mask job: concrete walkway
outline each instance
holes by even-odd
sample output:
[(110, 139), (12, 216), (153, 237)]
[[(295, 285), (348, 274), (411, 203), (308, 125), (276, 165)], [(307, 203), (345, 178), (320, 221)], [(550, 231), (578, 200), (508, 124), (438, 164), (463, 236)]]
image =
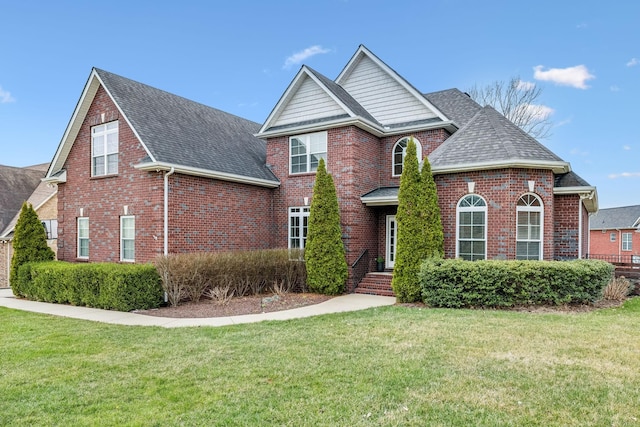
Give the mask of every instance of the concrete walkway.
[(0, 289), (0, 306), (15, 309), (59, 316), (121, 325), (144, 326), (157, 326), (169, 328), (178, 327), (207, 326), (221, 326), (259, 322), (265, 320), (284, 320), (307, 317), (331, 313), (353, 311), (382, 306), (393, 305), (396, 301), (395, 297), (389, 297), (359, 294), (348, 294), (335, 297), (322, 303), (284, 311), (236, 316), (208, 318), (174, 318), (150, 316), (131, 312), (123, 312), (59, 304), (37, 302), (15, 298), (11, 289)]

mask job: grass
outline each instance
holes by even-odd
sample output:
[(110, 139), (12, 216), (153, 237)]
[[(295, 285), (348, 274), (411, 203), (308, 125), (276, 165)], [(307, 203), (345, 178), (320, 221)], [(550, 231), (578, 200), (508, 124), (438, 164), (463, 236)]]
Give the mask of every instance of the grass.
[(282, 322), (268, 322), (219, 328), (190, 328), (168, 329), (109, 325), (48, 316), (0, 308), (1, 339), (0, 350), (0, 425), (22, 426), (91, 425), (171, 426), (175, 425), (388, 426), (524, 426), (640, 426), (640, 298), (634, 298), (620, 308), (580, 314), (540, 314), (492, 311), (417, 309), (396, 306)]

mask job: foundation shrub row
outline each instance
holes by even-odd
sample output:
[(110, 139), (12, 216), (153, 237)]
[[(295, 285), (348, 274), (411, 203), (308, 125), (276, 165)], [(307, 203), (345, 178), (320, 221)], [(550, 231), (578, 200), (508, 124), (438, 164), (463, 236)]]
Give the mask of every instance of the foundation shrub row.
[(163, 292), (159, 275), (153, 265), (145, 264), (90, 263), (86, 264), (70, 263), (59, 261), (35, 262), (23, 264), (18, 271), (18, 277), (12, 287), (14, 295), (34, 300), (55, 303), (68, 304), (120, 311), (129, 311), (137, 309), (146, 309), (159, 307), (163, 301)]
[(424, 303), (433, 307), (485, 307), (489, 308), (510, 307), (524, 305), (546, 305), (587, 304), (600, 300), (607, 285), (612, 280), (614, 267), (607, 262), (596, 260), (578, 260), (561, 262), (551, 261), (504, 261), (490, 260), (474, 262), (450, 259), (430, 259), (423, 262), (420, 269), (419, 278)]
[(204, 296), (223, 303), (234, 297), (259, 294), (270, 292), (280, 293), (293, 292), (303, 292), (307, 291), (305, 264), (302, 260), (302, 253), (285, 249), (264, 250), (229, 252), (174, 254), (158, 257), (154, 262), (160, 276), (169, 304), (175, 306), (185, 301), (199, 301)]

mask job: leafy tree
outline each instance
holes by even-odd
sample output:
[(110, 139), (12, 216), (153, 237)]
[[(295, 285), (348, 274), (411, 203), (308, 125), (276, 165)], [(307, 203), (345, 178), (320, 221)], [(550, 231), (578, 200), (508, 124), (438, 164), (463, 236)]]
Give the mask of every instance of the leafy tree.
[(424, 231), (425, 227), (422, 211), (424, 195), (416, 152), (416, 145), (411, 137), (407, 146), (403, 164), (398, 197), (398, 206), (396, 215), (397, 233), (397, 241), (393, 276), (392, 281), (392, 287), (397, 299), (401, 302), (412, 302), (420, 300), (420, 288), (418, 277), (420, 263), (426, 256)]
[(17, 284), (17, 278), (18, 268), (22, 265), (28, 262), (39, 261), (47, 261), (55, 259), (55, 254), (51, 248), (47, 245), (46, 236), (46, 232), (35, 211), (31, 205), (25, 202), (22, 206), (19, 218), (16, 223), (13, 241), (13, 253), (10, 270), (10, 282), (12, 285)]
[(317, 171), (309, 217), (306, 245), (304, 255), (306, 263), (307, 277), (307, 284), (310, 290), (315, 292), (332, 295), (344, 292), (348, 271), (342, 238), (338, 200), (333, 180), (330, 174), (326, 171), (324, 159), (320, 159)]
[(522, 81), (518, 75), (507, 81), (495, 81), (483, 87), (474, 86), (467, 91), (472, 99), (482, 105), (490, 105), (523, 130), (536, 139), (545, 139), (551, 136), (550, 130), (554, 123), (548, 117), (553, 113), (552, 109), (540, 103), (542, 88), (532, 83)]
[(444, 237), (443, 230), (438, 202), (437, 189), (431, 170), (430, 163), (426, 157), (423, 162), (421, 173), (421, 183), (423, 196), (420, 200), (421, 204), (420, 209), (422, 216), (424, 254), (427, 257), (434, 257), (439, 258), (443, 256), (444, 252)]

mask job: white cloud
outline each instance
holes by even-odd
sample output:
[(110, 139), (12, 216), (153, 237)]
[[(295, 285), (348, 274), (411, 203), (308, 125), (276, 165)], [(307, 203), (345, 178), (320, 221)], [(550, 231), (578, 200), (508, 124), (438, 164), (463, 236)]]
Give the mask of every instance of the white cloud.
[(5, 103), (15, 102), (15, 98), (12, 97), (10, 93), (11, 92), (4, 91), (0, 85), (0, 104)]
[(519, 80), (516, 89), (519, 90), (523, 91), (532, 90), (535, 86), (535, 84), (536, 83)]
[(588, 24), (583, 22), (578, 24), (577, 23), (576, 28), (581, 29), (587, 28), (588, 26)]
[(588, 156), (589, 154), (589, 152), (587, 151), (583, 151), (577, 148), (575, 148), (570, 151), (570, 154), (577, 156)]
[(609, 174), (608, 177), (609, 179), (626, 178), (640, 178), (640, 172), (622, 172), (624, 173), (616, 174)]
[[(530, 104), (522, 104), (518, 106), (516, 114), (517, 115), (525, 117), (529, 117), (537, 121), (541, 121), (547, 118), (555, 112), (555, 110), (549, 107), (544, 105)], [(517, 113), (522, 110), (522, 115)]]
[(636, 58), (634, 57), (626, 63), (627, 68), (628, 67), (632, 67), (637, 65), (640, 64), (640, 61)]
[(286, 69), (289, 68), (293, 65), (299, 64), (309, 58), (318, 54), (322, 54), (330, 52), (330, 49), (325, 49), (318, 45), (314, 45), (292, 55), (287, 58), (286, 59), (282, 69)]
[(613, 92), (619, 92), (620, 90), (621, 89), (617, 86), (615, 85), (611, 85), (613, 86), (610, 86), (610, 91)]
[(627, 145), (625, 145), (624, 144), (623, 149), (627, 151), (631, 150), (631, 146)]
[(569, 86), (581, 89), (587, 89), (586, 81), (596, 78), (588, 70), (586, 66), (582, 65), (578, 65), (573, 67), (561, 68), (551, 68), (547, 70), (543, 70), (544, 66), (540, 65), (534, 67), (534, 77), (536, 80), (549, 81), (559, 85)]

